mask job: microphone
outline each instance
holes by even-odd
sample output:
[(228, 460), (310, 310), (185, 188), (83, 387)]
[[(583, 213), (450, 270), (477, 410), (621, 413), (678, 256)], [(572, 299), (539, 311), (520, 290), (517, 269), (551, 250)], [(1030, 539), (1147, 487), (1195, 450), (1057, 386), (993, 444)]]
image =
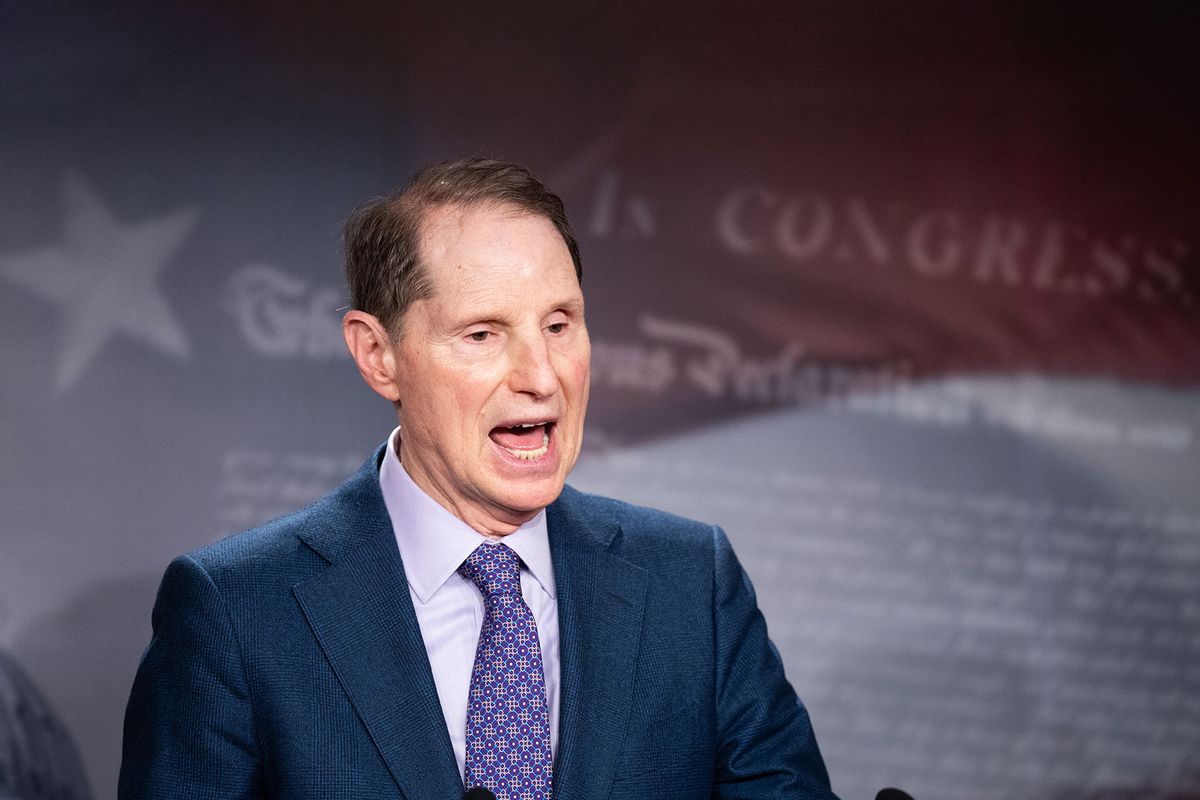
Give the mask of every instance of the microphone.
[[(476, 786), (467, 789), (462, 796), (462, 800), (497, 800), (495, 795), (491, 791), (484, 787)], [(894, 800), (900, 800), (899, 797)]]
[(912, 796), (898, 788), (888, 787), (880, 790), (877, 794), (875, 800), (913, 800)]

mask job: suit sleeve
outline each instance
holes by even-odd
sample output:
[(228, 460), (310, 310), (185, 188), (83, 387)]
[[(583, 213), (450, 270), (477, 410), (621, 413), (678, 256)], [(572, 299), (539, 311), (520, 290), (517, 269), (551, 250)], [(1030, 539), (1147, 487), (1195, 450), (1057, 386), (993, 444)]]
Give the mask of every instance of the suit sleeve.
[(714, 798), (796, 798), (800, 800), (836, 800), (805, 709), (786, 678), (778, 652), (768, 638), (764, 619), (757, 607), (754, 589), (737, 559), (723, 531), (714, 527), (714, 628), (716, 656), (715, 674), (718, 744)]
[(169, 565), (158, 593), (153, 615), (153, 637), (137, 671), (125, 717), (123, 751), (118, 794), (120, 800), (172, 799), (223, 800), (262, 797), (253, 715), (239, 643), (225, 604), (207, 572), (196, 560), (184, 555)]

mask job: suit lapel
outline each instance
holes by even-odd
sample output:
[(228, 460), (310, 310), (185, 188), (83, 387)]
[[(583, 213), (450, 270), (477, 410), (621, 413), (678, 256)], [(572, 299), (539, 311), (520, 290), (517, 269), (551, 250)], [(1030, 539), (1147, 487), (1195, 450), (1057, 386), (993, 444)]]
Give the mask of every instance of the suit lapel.
[(644, 570), (612, 554), (622, 537), (619, 525), (611, 519), (583, 514), (575, 492), (567, 487), (559, 500), (548, 508), (548, 523), (559, 610), (561, 698), (558, 752), (555, 767), (555, 800), (583, 800), (607, 796), (618, 765), (615, 761), (623, 745), (631, 704), (634, 667), (642, 630), (647, 575)]
[(294, 587), (295, 595), (323, 651), (403, 794), (410, 800), (423, 800), (430, 797), (458, 797), (463, 790), (422, 638), (388, 516), (380, 494), (374, 462), (370, 463), (332, 500), (320, 526), (313, 525), (300, 537), (331, 563), (324, 571)]

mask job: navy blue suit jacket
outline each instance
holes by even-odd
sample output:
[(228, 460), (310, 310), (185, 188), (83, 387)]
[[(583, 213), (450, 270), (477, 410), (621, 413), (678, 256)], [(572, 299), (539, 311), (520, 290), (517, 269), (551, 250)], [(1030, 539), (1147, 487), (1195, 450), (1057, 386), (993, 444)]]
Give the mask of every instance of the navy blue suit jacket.
[[(311, 507), (176, 559), (165, 573), (153, 614), (154, 637), (139, 667), (126, 714), (120, 800), (254, 797), (457, 800), (463, 789), (378, 479), (378, 455), (345, 485)], [(750, 585), (720, 529), (568, 489), (546, 511), (559, 603), (561, 674), (560, 734), (554, 773), (556, 800), (680, 798), (833, 798), (806, 712), (786, 680)]]

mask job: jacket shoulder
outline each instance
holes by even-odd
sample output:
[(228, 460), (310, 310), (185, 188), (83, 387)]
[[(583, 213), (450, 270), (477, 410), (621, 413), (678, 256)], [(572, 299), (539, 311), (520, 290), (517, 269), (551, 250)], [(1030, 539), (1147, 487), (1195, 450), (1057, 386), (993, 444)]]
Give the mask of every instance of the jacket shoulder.
[(557, 503), (569, 517), (588, 527), (618, 527), (626, 544), (642, 544), (668, 546), (699, 546), (710, 548), (719, 530), (716, 526), (651, 507), (638, 505), (607, 497), (586, 493), (566, 485)]
[(326, 563), (373, 534), (385, 523), (390, 532), (390, 527), (377, 479), (376, 458), (371, 458), (357, 473), (336, 489), (308, 506), (184, 554), (182, 558), (196, 563), (219, 583), (221, 576), (247, 576), (288, 570), (290, 565), (305, 568), (314, 563)]
[(298, 534), (307, 528), (314, 513), (318, 513), (319, 503), (317, 503), (241, 532), (230, 535), (209, 545), (184, 553), (183, 558), (194, 561), (213, 577), (227, 573), (231, 570), (248, 568), (253, 569), (254, 565), (277, 564), (288, 554), (303, 546)]

